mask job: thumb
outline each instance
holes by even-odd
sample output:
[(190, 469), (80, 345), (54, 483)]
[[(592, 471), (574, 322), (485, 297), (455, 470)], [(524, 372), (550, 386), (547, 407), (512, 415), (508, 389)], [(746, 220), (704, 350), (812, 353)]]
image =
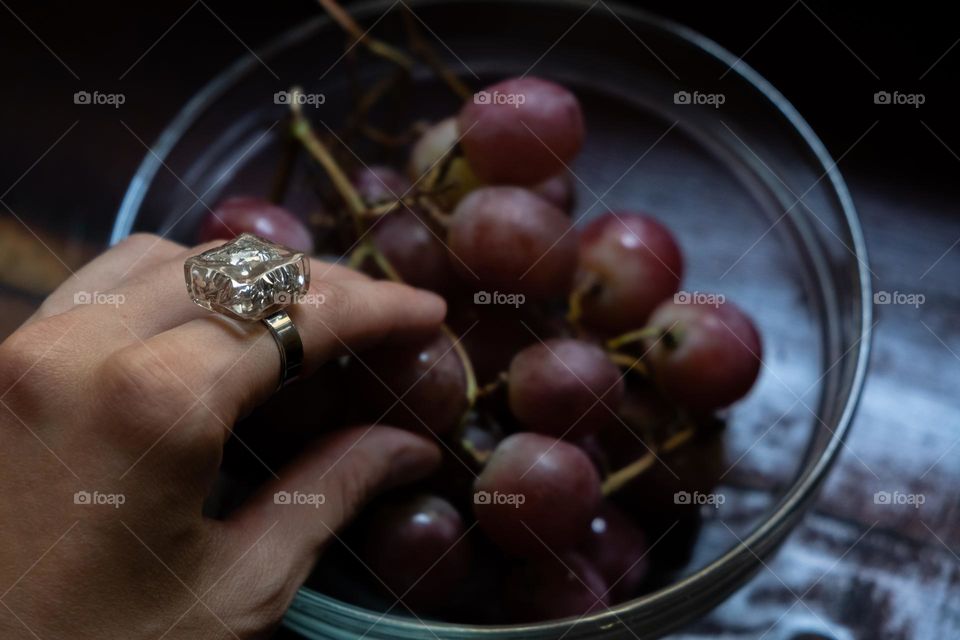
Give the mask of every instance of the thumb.
[(440, 464), (441, 454), (436, 445), (418, 435), (392, 427), (364, 426), (340, 430), (321, 439), (280, 473), (280, 479), (270, 482), (225, 523), (241, 539), (236, 542), (242, 547), (254, 543), (269, 529), (269, 535), (260, 543), (270, 552), (256, 555), (273, 566), (252, 568), (256, 575), (269, 574), (289, 587), (291, 598), (310, 572), (322, 547), (332, 539), (340, 528), (351, 520), (366, 502), (381, 491), (422, 478), (434, 470)]

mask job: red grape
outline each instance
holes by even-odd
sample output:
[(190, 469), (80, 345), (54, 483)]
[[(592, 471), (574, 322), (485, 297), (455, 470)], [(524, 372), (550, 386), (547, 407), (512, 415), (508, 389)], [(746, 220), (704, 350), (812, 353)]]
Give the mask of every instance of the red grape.
[(683, 271), (682, 255), (669, 230), (651, 217), (635, 213), (607, 213), (594, 220), (582, 230), (580, 238), (580, 266), (577, 276), (577, 285), (587, 291), (582, 300), (582, 321), (589, 326), (610, 334), (621, 333), (642, 327), (657, 304), (670, 297), (678, 290)]
[(404, 207), (387, 215), (382, 219), (375, 223), (370, 234), (372, 242), (383, 254), (405, 283), (438, 292), (448, 291), (452, 286), (455, 278), (452, 272), (447, 248), (438, 236), (414, 210)]
[(460, 202), (452, 215), (447, 244), (453, 254), (452, 262), (466, 282), (501, 292), (519, 293), (539, 300), (565, 294), (569, 289), (576, 266), (576, 234), (571, 230), (569, 218), (549, 203), (527, 190), (516, 187), (486, 187), (474, 191)]
[(597, 569), (611, 591), (611, 599), (615, 602), (626, 600), (636, 596), (639, 588), (648, 574), (649, 566), (647, 538), (643, 530), (625, 515), (621, 510), (609, 503), (605, 503), (591, 523), (589, 533), (578, 547), (578, 551)]
[(405, 604), (417, 607), (433, 608), (445, 603), (452, 590), (468, 577), (471, 569), (472, 543), (465, 535), (466, 529), (461, 515), (450, 503), (440, 497), (429, 495), (416, 495), (396, 502), (385, 502), (377, 506), (364, 520), (364, 539), (363, 556), (372, 571), (389, 589), (394, 597), (401, 598)]
[(483, 181), (491, 183), (533, 185), (548, 178), (565, 168), (582, 147), (584, 136), (583, 116), (577, 98), (568, 89), (550, 81), (530, 76), (522, 78), (512, 78), (490, 86), (477, 94), (463, 106), (457, 119), (462, 136), (461, 145), (472, 168)]
[(383, 347), (361, 354), (351, 360), (348, 366), (349, 383), (354, 395), (354, 408), (363, 414), (359, 417), (364, 420), (377, 419), (382, 423), (419, 432), (427, 431), (437, 435), (448, 433), (457, 425), (468, 407), (466, 373), (450, 339), (445, 333), (438, 332), (434, 337), (411, 344)]
[(528, 562), (518, 567), (507, 577), (504, 593), (507, 612), (513, 622), (535, 622), (586, 615), (606, 610), (610, 603), (606, 594), (607, 586), (600, 572), (578, 553), (568, 552), (557, 557), (553, 555)]
[(599, 477), (588, 456), (574, 445), (538, 434), (518, 433), (504, 439), (496, 448), (474, 485), (474, 512), (481, 528), (493, 542), (510, 554), (522, 556), (548, 555), (572, 547), (584, 536), (601, 500)]
[(574, 188), (573, 181), (569, 172), (564, 171), (553, 176), (531, 188), (536, 193), (558, 208), (566, 213), (570, 213), (573, 205), (574, 197)]
[(612, 363), (604, 351), (593, 343), (572, 339), (552, 339), (528, 347), (516, 355), (511, 362), (508, 377), (510, 408), (519, 421), (529, 430), (565, 438), (578, 438), (595, 432), (616, 421), (616, 413), (623, 399), (624, 384), (618, 367)]
[(671, 300), (659, 306), (650, 318), (650, 325), (670, 331), (667, 336), (653, 344), (648, 354), (654, 377), (659, 387), (675, 401), (694, 411), (708, 411), (727, 406), (746, 395), (756, 380), (761, 366), (762, 350), (760, 336), (749, 317), (731, 302), (713, 304), (699, 303), (681, 304)]
[(396, 201), (407, 193), (411, 185), (408, 179), (389, 166), (373, 165), (375, 166), (362, 167), (353, 173), (351, 180), (360, 197), (369, 206)]
[(205, 242), (220, 239), (231, 239), (243, 233), (250, 233), (262, 238), (309, 254), (313, 253), (314, 246), (310, 230), (294, 214), (266, 200), (254, 197), (241, 196), (229, 198), (220, 203), (203, 221), (198, 234), (198, 242)]

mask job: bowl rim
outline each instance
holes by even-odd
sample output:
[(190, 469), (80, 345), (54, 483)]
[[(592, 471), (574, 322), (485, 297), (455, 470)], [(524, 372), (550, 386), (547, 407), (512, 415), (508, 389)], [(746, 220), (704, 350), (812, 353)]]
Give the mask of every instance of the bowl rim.
[[(291, 605), (292, 612), (302, 598), (338, 609), (353, 616), (410, 630), (430, 629), (442, 633), (484, 633), (511, 632), (517, 634), (561, 632), (569, 627), (609, 622), (640, 608), (654, 609), (675, 599), (688, 599), (706, 585), (722, 581), (726, 569), (743, 567), (762, 560), (756, 549), (765, 555), (779, 544), (817, 494), (848, 433), (863, 390), (871, 352), (873, 329), (872, 285), (865, 238), (850, 193), (833, 157), (794, 106), (771, 84), (741, 58), (695, 30), (645, 10), (626, 6), (614, 0), (603, 3), (615, 16), (647, 24), (680, 39), (721, 62), (759, 92), (785, 118), (815, 156), (840, 205), (857, 263), (857, 286), (860, 292), (858, 337), (851, 350), (856, 349), (855, 370), (836, 427), (819, 457), (790, 487), (775, 510), (745, 538), (701, 569), (666, 587), (594, 614), (522, 625), (477, 625), (417, 620), (390, 614), (380, 614), (301, 587)], [(266, 45), (243, 54), (193, 95), (164, 129), (141, 161), (121, 201), (110, 236), (111, 246), (130, 235), (144, 199), (154, 177), (183, 135), (216, 99), (263, 60), (328, 26), (333, 22), (323, 14), (274, 36)], [(527, 5), (560, 5), (568, 8), (593, 9), (590, 0), (522, 0)], [(355, 16), (365, 16), (390, 4), (389, 0), (365, 0), (350, 7)], [(413, 6), (478, 3), (484, 0), (407, 0)], [(744, 580), (734, 579), (724, 595), (742, 585)]]

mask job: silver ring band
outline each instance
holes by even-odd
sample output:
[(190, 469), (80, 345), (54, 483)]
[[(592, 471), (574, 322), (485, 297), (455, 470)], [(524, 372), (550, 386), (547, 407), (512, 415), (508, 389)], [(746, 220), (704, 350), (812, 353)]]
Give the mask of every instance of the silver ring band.
[(298, 377), (302, 367), (304, 356), (304, 350), (300, 334), (286, 310), (281, 310), (263, 319), (262, 322), (267, 326), (279, 349), (281, 360), (280, 378), (278, 390)]

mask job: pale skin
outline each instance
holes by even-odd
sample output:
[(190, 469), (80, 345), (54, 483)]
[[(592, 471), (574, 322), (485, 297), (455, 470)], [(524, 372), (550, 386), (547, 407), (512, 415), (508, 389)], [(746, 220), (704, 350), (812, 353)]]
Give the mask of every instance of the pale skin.
[[(35, 315), (0, 346), (0, 637), (7, 639), (268, 638), (327, 543), (375, 493), (428, 475), (440, 462), (440, 450), (423, 438), (390, 427), (365, 425), (328, 433), (236, 511), (223, 520), (203, 516), (201, 505), (210, 492), (234, 422), (275, 393), (280, 368), (278, 349), (262, 324), (230, 322), (191, 303), (183, 283), (183, 260), (213, 245), (189, 248), (150, 235), (136, 235), (92, 261), (50, 296)], [(312, 292), (323, 295), (324, 304), (290, 311), (304, 341), (306, 375), (329, 359), (389, 341), (402, 341), (437, 330), (446, 311), (438, 296), (397, 284), (375, 281), (349, 269), (314, 261)], [(322, 506), (275, 504), (277, 490), (326, 496)], [(123, 304), (75, 304), (75, 293), (94, 291), (122, 296)], [(97, 492), (103, 504), (77, 504), (77, 491)]]

